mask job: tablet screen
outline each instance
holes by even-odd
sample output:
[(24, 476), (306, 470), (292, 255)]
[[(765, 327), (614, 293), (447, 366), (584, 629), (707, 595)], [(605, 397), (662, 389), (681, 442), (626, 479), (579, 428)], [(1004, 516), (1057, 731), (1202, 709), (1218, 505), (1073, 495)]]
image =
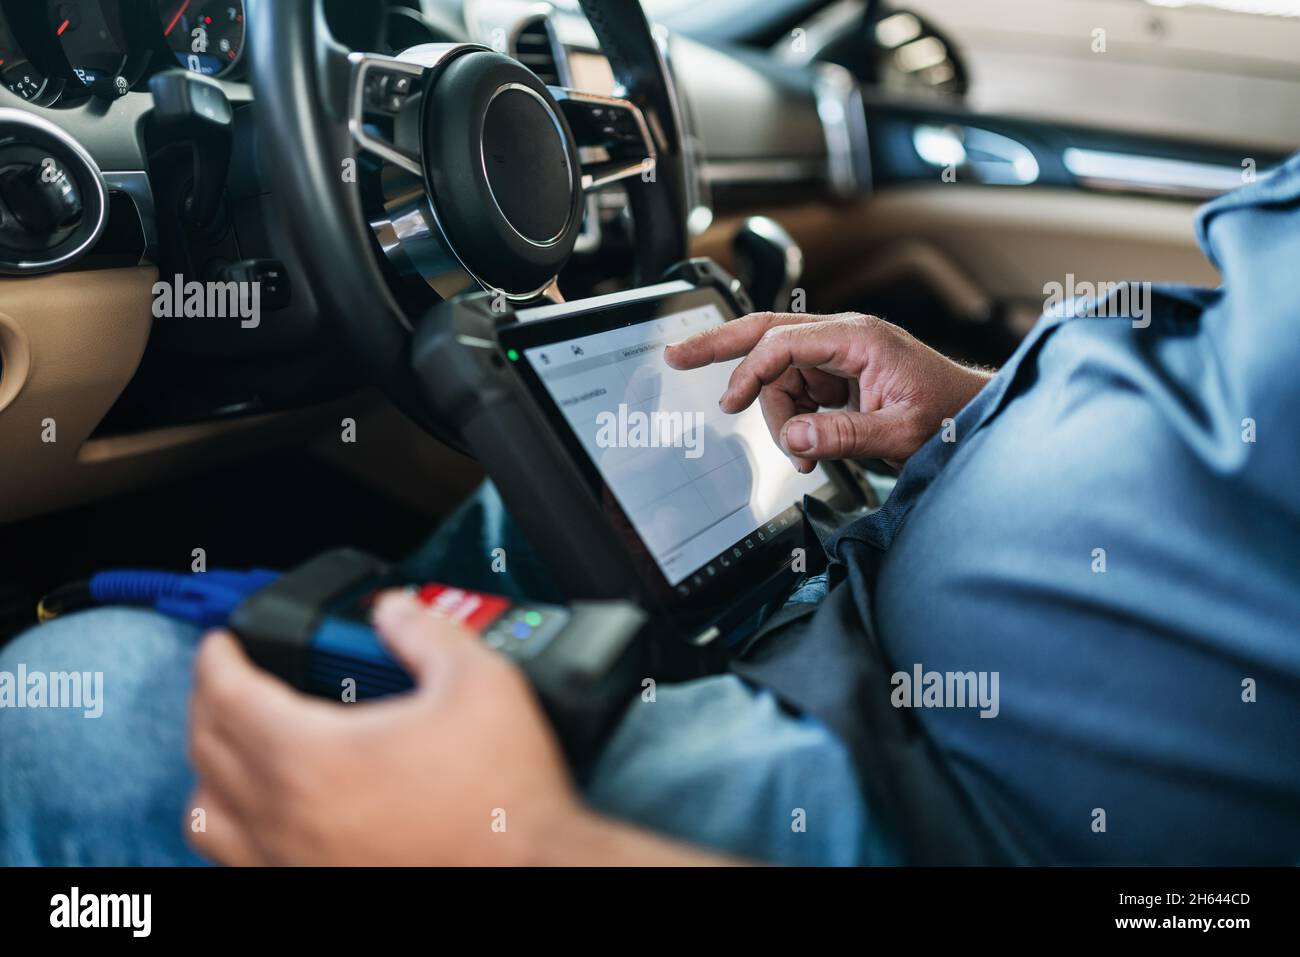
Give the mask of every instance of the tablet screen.
[(678, 586), (715, 560), (736, 559), (799, 519), (793, 507), (828, 483), (822, 468), (801, 475), (772, 440), (757, 402), (739, 415), (725, 415), (717, 405), (739, 360), (686, 372), (670, 369), (663, 357), (665, 345), (725, 322), (715, 302), (698, 300), (687, 309), (660, 313), (650, 320), (524, 349), (522, 354), (550, 396), (670, 585)]

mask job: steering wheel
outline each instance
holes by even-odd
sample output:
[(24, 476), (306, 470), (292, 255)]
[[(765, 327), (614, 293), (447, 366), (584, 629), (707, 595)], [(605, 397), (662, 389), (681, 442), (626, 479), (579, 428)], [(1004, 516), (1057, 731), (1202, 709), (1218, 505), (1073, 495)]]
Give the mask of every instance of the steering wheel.
[(482, 289), (517, 303), (559, 296), (556, 279), (570, 258), (582, 229), (586, 194), (617, 182), (626, 188), (636, 229), (636, 284), (652, 283), (687, 254), (687, 189), (681, 120), (665, 59), (638, 0), (580, 0), (624, 95), (614, 99), (546, 85), (516, 60), (472, 42), (422, 45), (392, 57), (347, 49), (330, 34), (323, 0), (247, 0), (254, 46), (252, 78), (262, 162), (277, 170), (277, 190), (288, 214), (287, 226), (321, 302), (329, 304), (349, 347), (398, 406), (440, 437), (455, 442), (454, 423), (431, 422), (418, 398), (409, 359), (412, 318), (401, 304), (395, 276), (421, 279), (441, 300)]

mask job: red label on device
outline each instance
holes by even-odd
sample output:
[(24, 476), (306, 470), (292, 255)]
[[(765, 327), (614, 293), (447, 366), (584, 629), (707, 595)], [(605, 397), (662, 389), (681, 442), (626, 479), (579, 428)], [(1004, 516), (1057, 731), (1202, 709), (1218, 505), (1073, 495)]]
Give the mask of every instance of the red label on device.
[(480, 633), (505, 613), (512, 605), (507, 599), (442, 585), (432, 584), (421, 587), (417, 593), (418, 599), (438, 617), (450, 620)]

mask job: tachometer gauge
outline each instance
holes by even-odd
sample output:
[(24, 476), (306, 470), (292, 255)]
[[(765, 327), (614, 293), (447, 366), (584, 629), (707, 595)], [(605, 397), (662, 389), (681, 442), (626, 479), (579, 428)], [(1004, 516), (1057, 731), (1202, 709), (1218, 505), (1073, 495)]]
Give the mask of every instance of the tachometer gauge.
[(31, 102), (40, 101), (46, 93), (50, 81), (23, 55), (13, 32), (0, 12), (0, 82), (11, 92)]
[(163, 30), (169, 46), (182, 66), (191, 71), (209, 76), (218, 76), (228, 71), (240, 60), (245, 40), (245, 18), (242, 0), (163, 0), (160, 6)]
[(124, 95), (130, 90), (132, 79), (127, 75), (131, 52), (123, 10), (127, 0), (48, 0), (50, 22), (67, 58), (75, 79), (94, 93), (111, 98)]

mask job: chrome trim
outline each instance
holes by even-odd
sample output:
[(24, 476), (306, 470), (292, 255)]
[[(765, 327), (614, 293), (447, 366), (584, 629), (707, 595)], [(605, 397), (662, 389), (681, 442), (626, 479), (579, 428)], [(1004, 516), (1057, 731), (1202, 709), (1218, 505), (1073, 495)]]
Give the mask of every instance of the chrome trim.
[[(486, 184), (494, 205), (504, 221), (519, 238), (535, 247), (542, 248), (553, 246), (563, 237), (572, 224), (573, 216), (571, 212), (558, 232), (547, 240), (539, 241), (524, 235), (511, 221), (501, 206), (494, 192), (485, 153), (485, 129), (488, 114), (498, 97), (509, 91), (521, 92), (533, 98), (543, 108), (550, 119), (557, 136), (566, 152), (569, 144), (569, 139), (559, 118), (546, 100), (532, 88), (520, 83), (506, 83), (497, 88), (490, 97), (483, 113), (483, 122), (479, 132), (479, 148), (480, 164)], [(569, 198), (571, 204), (575, 187), (580, 188), (587, 178), (583, 177), (576, 183), (574, 173), (581, 174), (579, 170), (571, 171)]]
[[(421, 44), (407, 49), (398, 54), (395, 59), (401, 63), (422, 67), (425, 70), (432, 69), (441, 65), (454, 56), (473, 51), (492, 52), (491, 48), (481, 44), (466, 42)], [(371, 59), (380, 60), (389, 58), (368, 55)]]
[(751, 232), (772, 245), (781, 252), (784, 264), (784, 275), (775, 297), (773, 308), (775, 312), (784, 312), (789, 310), (794, 292), (803, 277), (805, 268), (805, 258), (802, 249), (779, 223), (767, 216), (754, 216), (744, 220), (740, 232)]
[(50, 121), (22, 110), (0, 107), (0, 124), (10, 123), (31, 128), (58, 141), (77, 159), (81, 160), (90, 176), (91, 184), (96, 193), (100, 205), (99, 216), (88, 238), (71, 251), (51, 260), (39, 261), (28, 261), (20, 260), (14, 263), (0, 262), (0, 274), (29, 275), (55, 270), (76, 261), (86, 254), (101, 238), (106, 225), (109, 210), (107, 189), (102, 172), (93, 157), (72, 137)]
[(711, 644), (720, 638), (722, 633), (716, 625), (709, 628), (690, 639), (690, 644), (696, 647), (705, 647)]
[(582, 171), (581, 186), (585, 192), (591, 192), (620, 181), (642, 175), (657, 169), (658, 154), (643, 113), (635, 104), (625, 99), (610, 97), (562, 87), (547, 87), (558, 103), (569, 101), (604, 105), (629, 112), (635, 120), (645, 151), (643, 158), (635, 162), (629, 162), (598, 177)]
[(381, 172), (381, 187), (384, 197), (384, 211), (370, 225), (387, 257), (402, 274), (418, 276), (444, 300), (480, 287), (487, 288), (460, 259), (445, 236), (428, 195), (423, 177), (415, 178), (399, 167), (391, 166)]
[(584, 206), (584, 223), (574, 247), (575, 254), (588, 254), (599, 250), (603, 241), (603, 227), (601, 221), (601, 210), (599, 197), (593, 194), (587, 196)]
[(1076, 148), (1067, 148), (1061, 156), (1067, 171), (1088, 188), (1113, 192), (1142, 192), (1197, 199), (1208, 199), (1244, 186), (1243, 169), (1225, 165), (1178, 160), (1142, 155)]
[[(367, 77), (371, 71), (378, 69), (405, 73), (419, 79), (427, 70), (421, 63), (406, 59), (354, 52), (349, 54), (348, 59), (353, 67), (351, 99), (349, 110), (348, 127), (354, 141), (360, 147), (414, 175), (423, 176), (423, 170), (420, 158), (399, 149), (396, 145), (370, 135), (365, 128), (365, 86)], [(435, 46), (453, 46), (444, 44), (413, 48), (403, 53), (402, 58), (413, 51)]]
[(557, 280), (554, 276), (534, 290), (512, 292), (495, 287), (485, 281), (460, 258), (443, 227), (428, 193), (423, 178), (415, 178), (397, 166), (389, 166), (382, 172), (381, 185), (385, 199), (383, 212), (370, 221), (370, 226), (390, 262), (404, 275), (417, 276), (445, 301), (477, 289), (501, 294), (508, 302), (529, 302), (543, 295)]
[(498, 293), (511, 302), (529, 302), (539, 297), (555, 284), (555, 276), (534, 290), (516, 293), (494, 288), (480, 277), (459, 257), (434, 206), (421, 158), (375, 138), (364, 132), (364, 79), (368, 70), (376, 68), (392, 69), (419, 76), (461, 53), (491, 50), (479, 44), (467, 43), (422, 44), (402, 52), (395, 58), (359, 53), (348, 55), (354, 67), (352, 103), (348, 126), (357, 144), (387, 162), (379, 174), (384, 207), (368, 222), (387, 258), (401, 274), (420, 278), (444, 300), (478, 289)]
[(1040, 166), (1033, 152), (1021, 142), (999, 133), (968, 126), (921, 124), (913, 129), (912, 143), (917, 155), (930, 166), (937, 169), (951, 168), (979, 183), (987, 185), (1026, 186), (1034, 184), (1040, 177)]
[(150, 180), (147, 173), (142, 171), (105, 172), (103, 176), (108, 190), (122, 192), (131, 199), (136, 209), (145, 241), (145, 247), (139, 264), (143, 265), (157, 262), (159, 254), (159, 241), (155, 205)]
[[(845, 68), (836, 64), (818, 64), (814, 87), (817, 109), (825, 134), (827, 150), (826, 175), (832, 191), (841, 198), (850, 198), (863, 189), (870, 189), (870, 168), (869, 133), (866, 122), (864, 101), (856, 77)], [(863, 172), (867, 181), (863, 182)]]

